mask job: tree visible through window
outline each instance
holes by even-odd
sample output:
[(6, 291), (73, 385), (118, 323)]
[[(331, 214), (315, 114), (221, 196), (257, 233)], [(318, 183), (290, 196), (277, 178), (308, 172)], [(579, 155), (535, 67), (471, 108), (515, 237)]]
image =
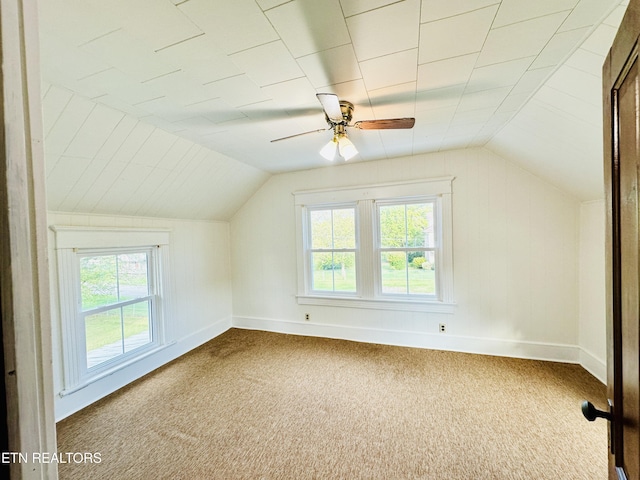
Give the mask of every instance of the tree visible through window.
[(379, 239), (381, 290), (383, 294), (436, 295), (436, 268), (434, 202), (378, 205)]
[(86, 345), (87, 365), (88, 370), (150, 343), (152, 338), (153, 300), (153, 288), (150, 259), (152, 252), (150, 251), (113, 254), (85, 255), (80, 257), (80, 282), (81, 300), (80, 315), (83, 321)]

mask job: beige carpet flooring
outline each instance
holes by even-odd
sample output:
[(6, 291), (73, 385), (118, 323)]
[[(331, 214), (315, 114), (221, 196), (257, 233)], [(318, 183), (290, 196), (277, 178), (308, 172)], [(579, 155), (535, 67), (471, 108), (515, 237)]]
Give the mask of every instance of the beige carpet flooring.
[(448, 479), (532, 479), (607, 479), (607, 437), (605, 421), (587, 422), (579, 411), (582, 399), (590, 399), (598, 408), (605, 408), (606, 388), (579, 366), (564, 364), (399, 347), (233, 329), (210, 342), (57, 424), (59, 452), (100, 452), (102, 463), (60, 464), (60, 479), (126, 479)]

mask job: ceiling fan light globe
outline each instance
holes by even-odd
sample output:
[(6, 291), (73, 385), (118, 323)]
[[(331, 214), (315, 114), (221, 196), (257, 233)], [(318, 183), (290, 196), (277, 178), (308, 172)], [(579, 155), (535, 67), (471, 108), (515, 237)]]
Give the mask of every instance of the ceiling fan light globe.
[(321, 156), (330, 161), (333, 161), (335, 157), (337, 148), (338, 146), (337, 142), (333, 139), (327, 143), (319, 152)]
[(352, 158), (359, 153), (356, 148), (352, 142), (345, 136), (343, 136), (338, 140), (339, 152), (340, 154), (346, 161)]

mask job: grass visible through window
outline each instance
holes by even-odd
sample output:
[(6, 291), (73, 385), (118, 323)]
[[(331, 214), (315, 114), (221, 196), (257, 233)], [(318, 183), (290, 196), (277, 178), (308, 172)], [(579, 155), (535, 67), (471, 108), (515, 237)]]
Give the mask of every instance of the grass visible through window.
[(123, 312), (124, 322), (121, 321), (121, 309), (117, 308), (98, 314), (86, 317), (85, 325), (87, 352), (95, 350), (105, 346), (120, 342), (124, 339), (126, 345), (126, 339), (149, 330), (148, 306), (147, 302), (131, 305), (123, 308)]
[[(354, 267), (345, 268), (344, 274), (339, 268), (333, 271), (329, 270), (315, 270), (313, 280), (314, 290), (325, 291), (333, 291), (332, 272), (335, 276), (335, 291), (356, 291)], [(409, 280), (412, 292), (423, 294), (435, 294), (435, 270), (409, 267)], [(398, 293), (403, 294), (407, 293), (406, 288), (407, 274), (405, 269), (396, 269), (391, 267), (388, 263), (384, 263), (383, 267), (384, 289), (385, 293)]]

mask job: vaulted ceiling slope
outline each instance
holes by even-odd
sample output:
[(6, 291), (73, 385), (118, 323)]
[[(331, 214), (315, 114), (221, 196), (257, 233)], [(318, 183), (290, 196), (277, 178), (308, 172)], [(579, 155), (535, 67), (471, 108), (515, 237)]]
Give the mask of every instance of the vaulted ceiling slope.
[[(569, 67), (569, 83), (576, 69), (592, 76), (591, 59), (578, 60), (578, 48), (622, 0), (233, 0), (48, 0), (40, 3), (41, 49), (46, 134), (45, 144), (49, 208), (59, 210), (226, 219), (269, 174), (318, 167), (328, 163), (317, 153), (332, 135), (327, 130), (272, 144), (271, 139), (328, 127), (315, 93), (330, 92), (355, 104), (354, 120), (416, 117), (415, 127), (410, 130), (347, 131), (360, 153), (353, 161), (365, 161), (458, 148), (488, 145), (492, 149), (522, 164), (531, 171), (547, 177), (580, 198), (591, 198), (592, 173), (569, 175), (586, 150), (590, 153), (591, 129), (580, 129), (583, 122), (596, 126), (598, 119), (585, 120), (584, 112), (595, 116), (595, 109), (573, 110), (576, 98), (591, 106), (599, 102), (592, 89), (561, 95), (560, 79), (538, 90), (551, 75)], [(570, 131), (582, 138), (566, 146), (555, 125), (575, 122)], [(558, 170), (553, 150), (562, 152), (567, 172)], [(581, 65), (566, 64), (559, 68), (568, 57)]]
[(48, 210), (57, 211), (113, 214), (191, 219), (228, 220), (268, 177), (267, 173), (137, 119), (130, 115), (87, 99), (60, 87), (43, 84), (43, 127), (45, 138), (45, 155)]
[(604, 191), (602, 154), (603, 150), (602, 97), (602, 66), (624, 14), (627, 0), (612, 12), (582, 44), (552, 75), (523, 107), (488, 144), (488, 148), (502, 156), (511, 159), (550, 182), (561, 187), (581, 200), (603, 199)]

